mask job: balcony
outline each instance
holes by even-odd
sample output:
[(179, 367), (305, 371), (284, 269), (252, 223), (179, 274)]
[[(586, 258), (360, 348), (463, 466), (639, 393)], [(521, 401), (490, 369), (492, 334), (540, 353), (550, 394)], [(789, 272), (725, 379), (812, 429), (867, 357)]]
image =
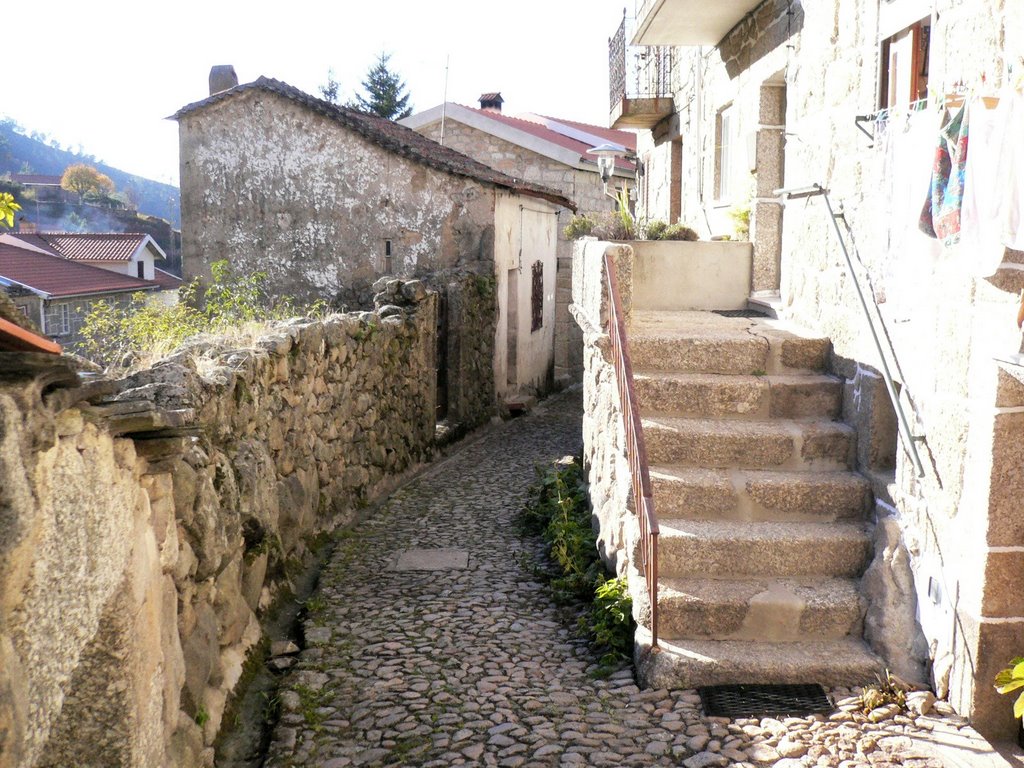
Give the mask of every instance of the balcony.
[(622, 23), (614, 36), (609, 39), (610, 126), (617, 129), (650, 129), (675, 113), (674, 94), (679, 88), (678, 63), (672, 47), (657, 47), (637, 46), (626, 44), (630, 19), (624, 16)]
[(736, 24), (761, 4), (761, 0), (637, 0), (636, 8), (637, 28), (631, 41), (633, 45), (659, 46), (664, 45), (689, 46), (718, 44)]

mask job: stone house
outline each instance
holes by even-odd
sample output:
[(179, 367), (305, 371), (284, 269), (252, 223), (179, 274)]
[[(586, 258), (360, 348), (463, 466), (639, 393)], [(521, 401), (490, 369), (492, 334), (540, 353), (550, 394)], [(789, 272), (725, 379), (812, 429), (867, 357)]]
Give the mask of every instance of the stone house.
[[(184, 278), (209, 278), (210, 263), (225, 258), (239, 271), (264, 271), (271, 292), (306, 302), (324, 298), (343, 305), (361, 305), (372, 283), (387, 275), (427, 277), (443, 285), (447, 275), (465, 271), (492, 280), (497, 312), (492, 361), (494, 391), (500, 397), (547, 390), (552, 380), (557, 223), (559, 211), (576, 207), (562, 192), (503, 174), (396, 123), (318, 99), (284, 83), (263, 77), (239, 86), (235, 77), (213, 87), (211, 97), (182, 108), (175, 116), (180, 129)], [(468, 324), (441, 311), (454, 336)], [(459, 388), (448, 374), (448, 389)], [(441, 367), (452, 357), (441, 354)]]
[[(34, 245), (16, 236), (2, 235), (0, 239), (0, 284), (7, 292), (19, 311), (47, 336), (70, 348), (81, 340), (80, 330), (85, 318), (97, 302), (120, 304), (127, 303), (135, 293), (143, 292), (157, 302), (175, 301), (180, 279), (155, 269), (154, 278), (144, 279), (63, 257), (44, 244)], [(132, 262), (141, 266), (145, 261)]]
[[(916, 667), (957, 710), (988, 735), (1006, 736), (1016, 731), (1009, 701), (992, 690), (993, 675), (1024, 650), (1024, 532), (1017, 503), (1024, 483), (1020, 442), (1024, 389), (1016, 315), (1024, 254), (999, 243), (987, 266), (968, 246), (949, 247), (918, 233), (917, 222), (928, 194), (928, 177), (938, 144), (939, 102), (955, 111), (965, 98), (970, 104), (972, 141), (996, 102), (1018, 99), (1024, 40), (1024, 4), (987, 0), (844, 0), (809, 4), (791, 0), (740, 0), (711, 4), (687, 0), (642, 1), (613, 38), (611, 124), (639, 126), (638, 152), (650, 183), (640, 186), (638, 207), (646, 215), (665, 216), (674, 204), (708, 236), (733, 233), (732, 211), (748, 210), (754, 263), (751, 290), (765, 307), (831, 340), (830, 371), (844, 382), (843, 418), (858, 432), (857, 468), (872, 481), (875, 503), (876, 563), (885, 562), (884, 574), (868, 600), (885, 605), (891, 624), (873, 629), (875, 649), (905, 669)], [(868, 305), (862, 310), (836, 234), (841, 231), (848, 247), (853, 239), (862, 262), (855, 266)], [(889, 367), (907, 423), (900, 428), (882, 376)], [(873, 344), (864, 312), (884, 330), (879, 350)], [(779, 197), (779, 188), (805, 188), (806, 199)], [(833, 226), (826, 200), (841, 214)], [(637, 80), (624, 77), (632, 66), (643, 73)], [(639, 93), (627, 83), (646, 83)]]
[[(636, 144), (636, 134), (565, 119), (530, 114), (512, 115), (502, 112), (503, 99), (500, 93), (485, 93), (479, 97), (479, 109), (448, 102), (414, 114), (398, 122), (507, 175), (556, 189), (575, 201), (581, 213), (597, 214), (615, 210), (615, 204), (600, 176), (595, 157), (586, 153), (590, 149), (608, 143), (622, 147), (625, 153), (634, 153)], [(565, 238), (563, 231), (572, 214), (564, 208), (558, 217), (558, 290), (556, 300), (555, 375), (560, 380), (579, 379), (582, 369), (582, 341), (568, 311), (571, 295), (571, 242)], [(613, 190), (623, 185), (633, 189), (636, 171), (635, 163), (623, 157), (617, 161), (607, 189)]]

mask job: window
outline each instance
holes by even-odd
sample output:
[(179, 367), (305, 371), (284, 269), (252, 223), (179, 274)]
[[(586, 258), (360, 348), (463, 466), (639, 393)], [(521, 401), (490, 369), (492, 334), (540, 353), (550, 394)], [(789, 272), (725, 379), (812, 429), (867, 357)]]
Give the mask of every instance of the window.
[(882, 40), (880, 48), (880, 69), (879, 104), (882, 109), (901, 105), (905, 106), (915, 101), (928, 97), (929, 57), (931, 22), (930, 17), (921, 20)]
[(393, 270), (392, 239), (385, 239), (384, 244), (384, 249), (383, 272), (386, 274), (391, 274)]
[(532, 266), (531, 307), (531, 332), (535, 332), (543, 328), (544, 288), (544, 269), (542, 261), (537, 260)]
[(137, 263), (137, 275), (139, 279), (145, 279), (145, 264), (142, 260)]
[(70, 305), (66, 303), (47, 305), (44, 315), (44, 333), (53, 336), (61, 336), (70, 334)]
[(28, 306), (24, 305), (19, 305), (18, 308), (23, 315), (27, 318), (30, 317), (30, 311)]
[(716, 120), (715, 188), (717, 200), (723, 201), (730, 200), (732, 192), (732, 182), (735, 146), (734, 135), (734, 110), (733, 105), (728, 105), (719, 111)]

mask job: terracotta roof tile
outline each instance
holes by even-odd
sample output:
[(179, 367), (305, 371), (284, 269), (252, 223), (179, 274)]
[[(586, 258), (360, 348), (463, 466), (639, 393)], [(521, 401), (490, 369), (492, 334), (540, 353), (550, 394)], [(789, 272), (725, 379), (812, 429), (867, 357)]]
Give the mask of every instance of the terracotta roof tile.
[(154, 277), (152, 281), (146, 281), (155, 283), (160, 286), (161, 290), (167, 290), (180, 288), (184, 283), (183, 279), (170, 273), (154, 267)]
[(15, 233), (14, 236), (29, 244), (75, 261), (129, 261), (135, 252), (148, 236), (140, 233), (44, 233), (27, 234)]
[(485, 184), (510, 190), (524, 195), (544, 199), (576, 211), (575, 203), (555, 190), (508, 176), (395, 122), (319, 99), (283, 82), (262, 76), (254, 82), (240, 85), (184, 107), (171, 117), (178, 120), (199, 110), (249, 91), (258, 90), (274, 93), (304, 106), (317, 113), (334, 120), (368, 140), (394, 153), (446, 173), (476, 180)]
[(142, 280), (59, 257), (37, 252), (6, 243), (0, 243), (0, 278), (30, 288), (54, 298), (58, 298), (103, 293), (130, 292), (159, 289), (155, 281)]
[[(596, 164), (596, 157), (586, 152), (595, 145), (561, 133), (542, 123), (530, 119), (473, 107), (464, 107), (488, 118), (525, 132), (559, 146), (579, 153), (582, 160)], [(597, 136), (604, 142), (610, 142), (635, 151), (636, 143), (636, 135), (628, 132), (604, 128), (566, 120), (545, 117), (545, 119), (571, 127), (577, 130)], [(615, 165), (622, 170), (634, 170), (634, 165), (623, 158), (618, 158)]]

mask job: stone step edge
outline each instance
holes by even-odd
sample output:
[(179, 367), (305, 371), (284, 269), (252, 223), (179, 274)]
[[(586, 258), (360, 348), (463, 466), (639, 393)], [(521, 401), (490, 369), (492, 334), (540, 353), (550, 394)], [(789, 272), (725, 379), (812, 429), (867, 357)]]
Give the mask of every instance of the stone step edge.
[(707, 685), (732, 684), (820, 684), (826, 686), (849, 686), (870, 684), (876, 680), (875, 675), (883, 670), (884, 664), (860, 638), (790, 643), (775, 643), (729, 640), (700, 640), (674, 641), (659, 637), (659, 649), (652, 649), (650, 629), (640, 625), (635, 632), (634, 653), (638, 677), (643, 687), (658, 688), (694, 688)]
[(861, 634), (866, 605), (856, 579), (831, 577), (820, 578), (794, 577), (707, 578), (695, 576), (659, 579), (658, 601), (663, 636), (667, 638), (702, 638), (755, 640), (771, 638), (773, 642), (798, 642), (803, 639), (836, 639), (854, 632)]
[[(738, 468), (706, 468), (667, 464), (650, 464), (649, 470), (653, 488), (656, 511), (671, 505), (670, 501), (661, 502), (675, 485), (684, 486), (678, 490), (691, 493), (703, 493), (707, 498), (728, 494), (732, 504), (716, 508), (711, 514), (728, 515), (728, 519), (755, 522), (780, 521), (812, 521), (816, 519), (851, 520), (867, 515), (871, 507), (871, 483), (859, 473), (851, 470), (799, 471)], [(859, 493), (862, 499), (860, 511), (852, 509), (839, 515), (824, 510), (820, 512), (793, 512), (791, 508), (784, 509), (766, 506), (753, 498), (747, 486), (751, 482), (784, 488), (791, 485), (810, 495), (840, 486), (845, 493)], [(698, 519), (713, 519), (706, 516)]]

